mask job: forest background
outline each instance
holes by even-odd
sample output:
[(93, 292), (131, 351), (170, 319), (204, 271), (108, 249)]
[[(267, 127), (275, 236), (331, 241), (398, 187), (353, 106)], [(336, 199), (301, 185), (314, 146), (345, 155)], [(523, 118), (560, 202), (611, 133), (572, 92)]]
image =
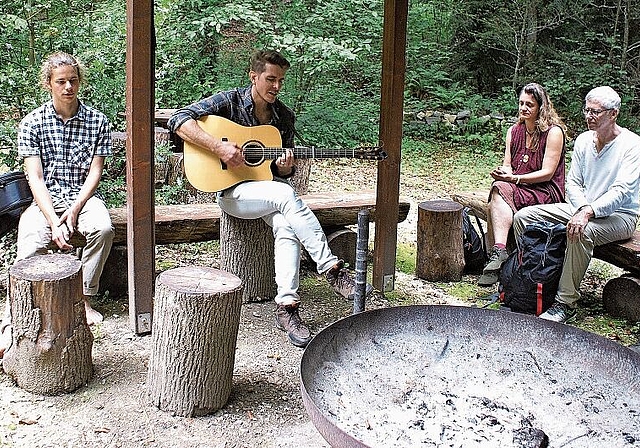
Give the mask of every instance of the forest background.
[[(495, 120), (488, 117), (517, 117), (517, 88), (533, 80), (545, 86), (568, 128), (569, 150), (572, 138), (586, 128), (581, 110), (586, 92), (597, 85), (610, 85), (622, 95), (623, 103), (619, 124), (640, 132), (640, 0), (464, 0), (411, 0), (408, 14), (402, 157), (402, 171), (421, 180), (411, 185), (415, 195), (487, 188), (491, 180), (487, 173), (502, 160), (505, 133), (510, 120)], [(226, 88), (246, 85), (249, 54), (255, 47), (280, 49), (292, 63), (281, 98), (297, 112), (297, 129), (307, 142), (320, 147), (353, 146), (378, 142), (383, 24), (383, 0), (155, 0), (156, 79), (155, 99), (157, 108), (176, 108)], [(17, 125), (23, 116), (49, 98), (37, 81), (42, 58), (54, 51), (65, 51), (80, 57), (89, 74), (79, 96), (108, 115), (114, 131), (125, 131), (125, 96), (126, 0), (6, 0), (0, 3), (0, 173), (21, 167), (16, 148)], [(110, 207), (123, 206), (126, 196), (123, 153), (108, 162), (100, 189)], [(156, 187), (156, 204), (185, 202), (188, 198), (183, 184)], [(452, 125), (445, 120), (429, 125), (418, 118), (433, 111), (469, 115), (463, 124)], [(415, 247), (398, 246), (398, 269), (407, 274), (415, 270)], [(0, 239), (0, 252), (6, 268), (14, 255), (14, 234)], [(622, 323), (626, 335), (640, 334), (640, 325)], [(156, 147), (156, 161), (160, 161), (172, 149)], [(606, 320), (600, 329), (588, 328), (604, 334), (610, 332), (611, 322)], [(601, 314), (601, 300), (595, 298), (596, 314)]]
[[(546, 87), (557, 109), (567, 122), (570, 137), (585, 129), (581, 109), (586, 91), (602, 83), (616, 88), (623, 98), (622, 124), (636, 131), (639, 127), (640, 101), (640, 6), (636, 0), (471, 0), (460, 2), (449, 0), (411, 0), (408, 21), (405, 114), (429, 110), (471, 111), (471, 120), (463, 127), (417, 125), (409, 120), (404, 130), (403, 151), (410, 156), (433, 144), (460, 145), (460, 150), (478, 154), (501, 153), (505, 127), (484, 128), (481, 118), (488, 114), (516, 116), (515, 88), (533, 80)], [(282, 99), (296, 110), (300, 134), (315, 145), (350, 145), (378, 140), (383, 14), (383, 0), (226, 0), (157, 0), (155, 9), (156, 49), (156, 106), (163, 108), (179, 107), (222, 89), (247, 84), (248, 55), (253, 48), (274, 48), (282, 50), (292, 63)], [(36, 82), (42, 57), (60, 49), (78, 56), (88, 69), (88, 81), (80, 97), (107, 114), (115, 131), (125, 131), (125, 42), (126, 19), (125, 0), (5, 0), (0, 6), (0, 165), (7, 169), (16, 167), (16, 127), (21, 118), (48, 97)], [(116, 206), (125, 197), (110, 192), (108, 199)], [(106, 192), (117, 191), (111, 182), (124, 181), (110, 178)]]

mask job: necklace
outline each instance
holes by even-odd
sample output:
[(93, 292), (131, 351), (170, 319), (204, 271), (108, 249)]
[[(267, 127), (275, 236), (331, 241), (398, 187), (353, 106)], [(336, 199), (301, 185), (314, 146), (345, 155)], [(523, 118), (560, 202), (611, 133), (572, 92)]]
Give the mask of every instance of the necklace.
[(533, 136), (534, 135), (536, 131), (535, 128), (533, 131), (529, 131), (525, 126), (526, 133), (530, 136)]

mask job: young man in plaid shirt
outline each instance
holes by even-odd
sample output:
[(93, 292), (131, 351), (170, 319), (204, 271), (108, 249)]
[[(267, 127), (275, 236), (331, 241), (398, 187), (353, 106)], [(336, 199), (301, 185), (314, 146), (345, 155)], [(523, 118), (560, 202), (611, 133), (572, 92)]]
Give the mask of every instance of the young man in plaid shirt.
[[(75, 231), (85, 236), (87, 242), (81, 253), (83, 284), (87, 321), (89, 325), (102, 321), (102, 315), (91, 307), (90, 298), (98, 293), (99, 281), (105, 262), (109, 254), (114, 234), (109, 214), (104, 202), (95, 194), (101, 178), (105, 158), (112, 154), (109, 122), (104, 114), (80, 102), (77, 96), (82, 79), (82, 70), (76, 58), (65, 53), (54, 53), (45, 60), (41, 69), (41, 81), (44, 88), (50, 92), (51, 100), (34, 110), (21, 121), (18, 138), (18, 152), (24, 159), (24, 166), (35, 201), (22, 214), (18, 228), (17, 261), (46, 251), (48, 246), (53, 241), (60, 250), (72, 250), (69, 239)], [(9, 310), (8, 306), (0, 330), (0, 359), (11, 342)]]

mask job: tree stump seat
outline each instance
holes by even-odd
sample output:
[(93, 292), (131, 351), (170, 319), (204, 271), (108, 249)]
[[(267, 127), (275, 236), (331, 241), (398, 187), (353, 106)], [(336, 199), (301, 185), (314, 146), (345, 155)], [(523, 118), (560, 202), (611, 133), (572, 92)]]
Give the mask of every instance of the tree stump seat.
[[(595, 247), (593, 257), (614, 265), (629, 272), (623, 276), (609, 280), (603, 290), (602, 298), (606, 310), (613, 316), (626, 318), (633, 321), (640, 321), (640, 231), (636, 230), (630, 239), (611, 243)], [(452, 199), (462, 205), (471, 209), (474, 214), (483, 220), (487, 221), (488, 207), (487, 199), (489, 191), (475, 191), (473, 192), (459, 192), (452, 195)]]
[(271, 229), (261, 218), (255, 219), (240, 219), (222, 211), (220, 228), (221, 234), (226, 236), (220, 240), (220, 268), (237, 276), (243, 281), (244, 285), (242, 302), (256, 302), (273, 299), (276, 293), (274, 255), (274, 237)]
[(464, 265), (463, 239), (462, 228), (462, 205), (449, 200), (432, 200), (420, 203), (418, 209), (416, 276), (431, 281), (461, 281)]
[(211, 414), (225, 405), (231, 392), (234, 362), (242, 299), (242, 283), (239, 278), (227, 272), (213, 268), (194, 266), (185, 266), (163, 272), (157, 277), (152, 326), (152, 350), (149, 362), (147, 382), (151, 402), (160, 409), (179, 416), (188, 417)]
[(36, 256), (19, 261), (10, 268), (9, 286), (12, 330), (12, 344), (4, 356), (3, 365), (5, 372), (11, 376), (21, 388), (34, 393), (49, 395), (72, 391), (87, 383), (93, 374), (92, 351), (93, 336), (87, 324), (86, 319), (82, 286), (81, 263), (75, 256), (67, 254), (49, 254)]

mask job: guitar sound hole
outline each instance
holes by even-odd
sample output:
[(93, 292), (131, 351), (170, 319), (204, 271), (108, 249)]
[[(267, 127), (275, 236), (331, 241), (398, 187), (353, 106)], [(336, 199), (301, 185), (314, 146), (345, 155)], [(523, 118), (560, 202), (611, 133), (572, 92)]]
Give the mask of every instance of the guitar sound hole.
[(260, 142), (256, 141), (248, 141), (243, 147), (243, 152), (246, 164), (250, 166), (256, 166), (261, 164), (264, 160), (264, 146)]

